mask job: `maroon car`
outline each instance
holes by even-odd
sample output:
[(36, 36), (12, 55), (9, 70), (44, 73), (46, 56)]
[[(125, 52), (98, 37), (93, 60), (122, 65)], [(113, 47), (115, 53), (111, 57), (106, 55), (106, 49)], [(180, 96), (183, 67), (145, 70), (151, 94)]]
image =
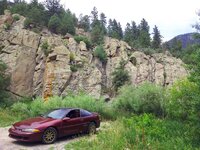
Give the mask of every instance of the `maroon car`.
[(100, 118), (98, 114), (96, 113), (92, 113), (88, 111), (82, 109), (74, 108), (60, 108), (58, 109), (52, 110), (52, 111), (40, 117), (32, 118), (19, 122), (15, 123), (9, 130), (9, 137), (13, 138), (20, 141), (25, 141), (30, 142), (41, 141), (44, 143), (49, 144), (55, 142), (56, 139), (63, 136), (80, 133), (85, 132), (87, 132), (91, 134), (96, 132), (96, 128), (100, 127)]

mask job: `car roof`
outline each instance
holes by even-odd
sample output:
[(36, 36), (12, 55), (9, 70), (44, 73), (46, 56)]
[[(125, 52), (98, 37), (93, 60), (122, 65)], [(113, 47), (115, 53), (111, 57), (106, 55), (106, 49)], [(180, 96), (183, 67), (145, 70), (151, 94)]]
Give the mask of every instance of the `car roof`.
[(58, 108), (54, 110), (64, 110), (69, 112), (69, 111), (77, 109), (81, 110), (85, 110), (84, 109), (76, 108)]

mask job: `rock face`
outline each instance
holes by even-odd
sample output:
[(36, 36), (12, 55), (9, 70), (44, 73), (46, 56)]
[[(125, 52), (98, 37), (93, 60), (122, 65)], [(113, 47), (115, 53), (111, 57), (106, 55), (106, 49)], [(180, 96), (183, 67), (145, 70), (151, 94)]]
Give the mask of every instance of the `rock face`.
[[(105, 40), (104, 48), (108, 56), (106, 64), (102, 64), (98, 59), (93, 56), (93, 49), (87, 49), (85, 42), (77, 43), (72, 37), (66, 38), (62, 38), (59, 36), (48, 33), (42, 34), (40, 35), (28, 30), (23, 29), (23, 25), (24, 17), (20, 16), (20, 20), (13, 23), (11, 29), (7, 31), (2, 29), (0, 32), (0, 59), (4, 61), (8, 66), (7, 72), (11, 75), (11, 83), (9, 89), (11, 93), (21, 96), (42, 96), (46, 98), (53, 95), (59, 95), (64, 96), (71, 92), (85, 91), (89, 94), (98, 98), (103, 94), (106, 95), (105, 90), (112, 87), (112, 73), (119, 64), (122, 59), (126, 61), (125, 69), (129, 72), (132, 84), (136, 85), (141, 83), (147, 81), (165, 86), (173, 84), (175, 80), (186, 76), (187, 72), (182, 61), (167, 54), (155, 54), (151, 56), (145, 54), (139, 51), (135, 51), (125, 42), (106, 37)], [(83, 35), (82, 29), (78, 31)], [(1, 15), (0, 20), (3, 20)], [(46, 47), (43, 45), (47, 43)]]

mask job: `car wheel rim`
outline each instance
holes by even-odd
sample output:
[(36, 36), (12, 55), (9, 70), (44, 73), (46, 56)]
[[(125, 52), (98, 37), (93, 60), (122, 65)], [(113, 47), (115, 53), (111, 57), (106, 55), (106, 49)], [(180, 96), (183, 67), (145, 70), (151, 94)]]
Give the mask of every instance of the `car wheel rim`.
[(45, 142), (48, 143), (50, 143), (54, 141), (56, 137), (55, 131), (53, 130), (47, 130), (44, 135), (44, 137), (43, 137)]
[(93, 124), (92, 126), (90, 126), (89, 134), (94, 134), (96, 132), (96, 128)]

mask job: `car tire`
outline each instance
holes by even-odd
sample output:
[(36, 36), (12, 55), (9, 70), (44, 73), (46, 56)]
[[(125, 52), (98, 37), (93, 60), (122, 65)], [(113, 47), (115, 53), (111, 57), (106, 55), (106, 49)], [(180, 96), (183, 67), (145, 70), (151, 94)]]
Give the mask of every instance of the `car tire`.
[(91, 135), (95, 134), (96, 132), (96, 126), (94, 122), (91, 122), (88, 126), (88, 134)]
[(50, 144), (55, 142), (57, 138), (57, 130), (55, 128), (51, 127), (47, 128), (44, 132), (42, 136), (42, 142), (45, 144)]

